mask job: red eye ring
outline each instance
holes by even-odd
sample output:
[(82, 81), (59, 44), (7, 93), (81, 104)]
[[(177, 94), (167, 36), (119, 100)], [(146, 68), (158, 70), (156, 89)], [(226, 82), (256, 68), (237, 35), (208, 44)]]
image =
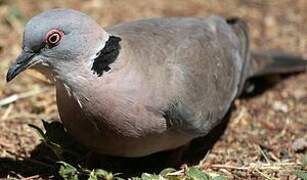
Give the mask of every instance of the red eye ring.
[(61, 40), (64, 34), (62, 31), (56, 29), (52, 29), (54, 30), (51, 30), (46, 34), (45, 41), (46, 44), (51, 47), (57, 46)]

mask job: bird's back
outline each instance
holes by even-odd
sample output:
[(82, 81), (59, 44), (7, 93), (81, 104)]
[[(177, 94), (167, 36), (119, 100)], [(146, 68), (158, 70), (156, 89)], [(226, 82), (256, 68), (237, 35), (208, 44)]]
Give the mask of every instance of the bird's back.
[[(123, 48), (129, 51), (129, 58), (144, 79), (143, 83), (143, 87), (151, 87), (147, 93), (152, 94), (147, 100), (158, 112), (163, 112), (169, 127), (190, 133), (197, 136), (205, 134), (222, 119), (238, 92), (238, 88), (241, 80), (241, 73), (245, 58), (241, 53), (240, 40), (235, 33), (230, 25), (222, 18), (216, 16), (212, 16), (207, 18), (163, 18), (144, 20), (120, 24), (105, 29), (110, 33), (120, 37), (128, 43)], [(140, 92), (136, 94), (140, 97)]]

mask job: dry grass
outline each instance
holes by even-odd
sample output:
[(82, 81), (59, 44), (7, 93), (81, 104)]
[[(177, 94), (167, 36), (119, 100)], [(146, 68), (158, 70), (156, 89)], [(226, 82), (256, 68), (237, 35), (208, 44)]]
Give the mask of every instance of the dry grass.
[[(252, 40), (252, 47), (264, 49), (283, 49), (289, 52), (303, 55), (307, 58), (307, 28), (306, 24), (307, 14), (307, 0), (227, 0), (223, 1), (207, 0), (157, 0), (153, 1), (145, 0), (114, 0), (62, 1), (58, 0), (42, 1), (29, 0), (25, 1), (19, 0), (0, 0), (0, 70), (2, 77), (0, 83), (0, 178), (11, 177), (11, 176), (23, 178), (21, 171), (28, 170), (19, 168), (24, 159), (30, 156), (30, 152), (39, 144), (38, 136), (26, 125), (30, 123), (42, 126), (40, 119), (58, 119), (53, 87), (46, 82), (42, 76), (35, 72), (30, 71), (9, 84), (5, 83), (5, 74), (9, 63), (19, 54), (24, 23), (32, 16), (42, 11), (57, 7), (68, 7), (82, 10), (94, 18), (103, 26), (136, 19), (165, 16), (204, 16), (212, 14), (242, 17), (249, 22)], [(307, 130), (307, 74), (302, 73), (286, 79), (262, 94), (251, 98), (237, 100), (235, 104), (236, 108), (233, 113), (226, 131), (222, 137), (214, 146), (200, 165), (207, 171), (220, 173), (230, 178), (241, 179), (296, 179), (292, 170), (304, 168), (301, 161), (306, 152)], [(42, 173), (38, 172), (31, 175), (30, 179), (39, 179)], [(16, 163), (16, 167), (12, 167), (12, 162)], [(35, 172), (32, 167), (26, 167)]]

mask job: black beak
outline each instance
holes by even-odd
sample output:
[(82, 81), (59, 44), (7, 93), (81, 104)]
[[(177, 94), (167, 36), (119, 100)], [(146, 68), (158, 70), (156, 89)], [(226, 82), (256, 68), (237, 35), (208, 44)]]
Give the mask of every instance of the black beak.
[(25, 70), (33, 64), (33, 62), (32, 60), (35, 55), (35, 53), (31, 52), (22, 51), (22, 52), (17, 58), (14, 64), (11, 65), (7, 73), (6, 80), (8, 82), (15, 78), (15, 77), (23, 71)]

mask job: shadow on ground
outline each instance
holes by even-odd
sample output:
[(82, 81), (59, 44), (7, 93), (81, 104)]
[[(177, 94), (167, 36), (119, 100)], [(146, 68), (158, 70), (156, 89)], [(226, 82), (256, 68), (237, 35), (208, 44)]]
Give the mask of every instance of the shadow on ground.
[(280, 74), (272, 75), (257, 77), (249, 79), (246, 83), (245, 91), (243, 93), (240, 97), (240, 99), (247, 99), (252, 98), (256, 96), (260, 96), (262, 94), (266, 91), (272, 88), (276, 85), (282, 81), (287, 79), (293, 76), (301, 74), (300, 73), (299, 71), (298, 73)]
[[(3, 179), (9, 177), (14, 177), (19, 178), (26, 177), (30, 177), (38, 175), (43, 178), (49, 179), (47, 178), (50, 177), (56, 177), (57, 175), (57, 168), (55, 163), (51, 161), (51, 159), (47, 161), (41, 161), (42, 157), (49, 157), (52, 153), (51, 151), (41, 145), (38, 145), (34, 151), (40, 150), (41, 152), (44, 148), (44, 152), (46, 149), (47, 151), (41, 154), (40, 153), (40, 157), (30, 156), (32, 157), (20, 160), (19, 160), (8, 158), (0, 158), (0, 179)], [(46, 152), (49, 151), (49, 153)]]
[[(125, 158), (105, 156), (98, 155), (90, 152), (86, 152), (85, 155), (77, 160), (65, 160), (74, 165), (80, 164), (90, 169), (95, 168), (101, 168), (114, 173), (120, 172), (125, 176), (131, 177), (132, 176), (139, 176), (142, 172), (154, 173), (158, 173), (162, 170), (169, 167), (179, 168), (181, 164), (185, 163), (189, 165), (195, 165), (202, 159), (224, 132), (228, 124), (229, 116), (227, 116), (221, 124), (214, 129), (206, 136), (195, 140), (188, 146), (171, 151), (158, 153), (148, 156), (140, 158)], [(13, 177), (18, 174), (24, 177), (39, 175), (43, 177), (51, 177), (49, 176), (57, 177), (57, 172), (59, 167), (56, 163), (56, 158), (54, 154), (46, 145), (42, 143), (33, 150), (29, 159), (18, 160), (7, 158), (0, 158), (0, 168), (2, 172), (0, 172), (0, 178), (4, 178), (9, 176)]]

